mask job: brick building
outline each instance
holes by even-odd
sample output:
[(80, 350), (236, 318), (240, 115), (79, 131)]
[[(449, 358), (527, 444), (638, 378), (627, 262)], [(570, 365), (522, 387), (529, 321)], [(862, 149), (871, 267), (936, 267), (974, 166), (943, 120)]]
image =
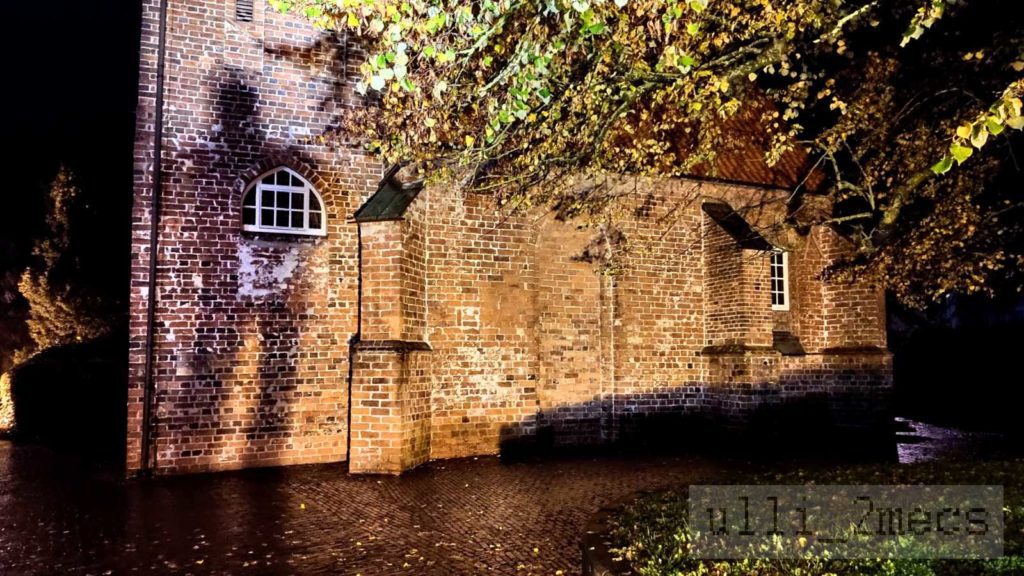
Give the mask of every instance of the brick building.
[(558, 444), (624, 440), (661, 416), (691, 415), (740, 426), (775, 408), (807, 400), (826, 419), (848, 426), (874, 425), (891, 383), (882, 292), (874, 286), (822, 283), (817, 273), (849, 247), (831, 230), (761, 232), (780, 217), (776, 209), (740, 210), (741, 205), (784, 206), (786, 178), (758, 163), (759, 153), (724, 158), (718, 181), (702, 178), (638, 182), (619, 230), (631, 247), (617, 275), (602, 274), (579, 256), (594, 242), (594, 231), (541, 214), (506, 215), (487, 197), (409, 181), (361, 151), (323, 143), (316, 137), (363, 101), (353, 90), (360, 52), (341, 34), (316, 34), (306, 22), (275, 13), (259, 1), (167, 0), (165, 21), (160, 0), (144, 0), (133, 228), (127, 469), (175, 473), (273, 465), (347, 461), (351, 472), (400, 472), (430, 459), (496, 453), (517, 440), (540, 438)]

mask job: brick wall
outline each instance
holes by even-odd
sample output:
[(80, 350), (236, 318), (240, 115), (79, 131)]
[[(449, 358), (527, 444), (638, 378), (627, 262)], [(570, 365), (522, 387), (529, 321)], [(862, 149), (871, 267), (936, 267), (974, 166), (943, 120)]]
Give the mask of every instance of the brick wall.
[(614, 438), (644, 415), (660, 415), (677, 411), (689, 402), (685, 386), (702, 380), (704, 367), (700, 352), (705, 339), (701, 219), (700, 200), (705, 184), (685, 181), (652, 182), (644, 180), (635, 188), (641, 192), (632, 199), (619, 224), (630, 246), (614, 284), (613, 341), (613, 379), (608, 385), (611, 407), (610, 437)]
[[(602, 275), (578, 257), (594, 240), (595, 230), (556, 220), (549, 214), (508, 214), (494, 208), (489, 199), (443, 188), (427, 188), (408, 211), (404, 222), (371, 226), (392, 226), (391, 242), (404, 244), (403, 298), (412, 286), (426, 301), (426, 339), (432, 350), (415, 355), (423, 383), (403, 385), (393, 391), (406, 414), (422, 414), (408, 399), (429, 396), (429, 440), (421, 419), (403, 420), (403, 433), (429, 448), (429, 458), (441, 458), (500, 452), (522, 436), (575, 445), (630, 437), (663, 417), (712, 414), (732, 423), (749, 421), (753, 414), (830, 390), (834, 400), (828, 414), (839, 417), (845, 396), (885, 398), (887, 355), (820, 355), (820, 347), (811, 355), (788, 359), (773, 348), (772, 332), (780, 321), (769, 303), (767, 253), (742, 249), (700, 210), (700, 198), (742, 199), (743, 189), (719, 184), (680, 182), (645, 182), (617, 224), (631, 244), (617, 276)], [(826, 292), (810, 266), (824, 264), (826, 256), (803, 258), (809, 238), (789, 239), (792, 273), (808, 276), (790, 287), (793, 303), (785, 321), (811, 328), (813, 299)], [(420, 461), (407, 456), (412, 448), (395, 446), (392, 461)], [(870, 418), (874, 412), (851, 409), (848, 421)], [(861, 296), (847, 290), (833, 295), (834, 300)], [(364, 262), (371, 262), (366, 251), (376, 240), (368, 239), (363, 248)], [(424, 233), (426, 251), (419, 254), (420, 230)], [(364, 322), (372, 317), (364, 303)], [(857, 374), (850, 383), (844, 374)]]
[[(361, 153), (325, 146), (310, 138), (336, 122), (338, 115), (362, 103), (349, 87), (336, 84), (337, 73), (347, 64), (349, 76), (356, 74), (358, 51), (337, 37), (315, 34), (303, 20), (278, 15), (257, 1), (254, 23), (235, 22), (232, 1), (170, 0), (162, 167), (165, 175), (156, 283), (155, 381), (152, 464), (165, 473), (293, 463), (338, 461), (346, 458), (348, 339), (356, 330), (358, 275), (358, 231), (345, 220), (375, 188), (383, 170), (376, 160)], [(140, 468), (140, 449), (148, 287), (149, 242), (156, 78), (157, 0), (143, 1), (140, 95), (137, 130), (134, 209), (127, 465), (130, 472)], [(294, 169), (315, 184), (325, 201), (329, 227), (327, 238), (301, 239), (240, 233), (240, 193), (262, 171), (283, 165)]]
[(425, 191), (424, 203), (412, 206), (426, 208), (429, 273), (427, 284), (428, 341), (432, 347), (429, 376), (432, 382), (431, 415), (431, 457), (440, 458), (498, 452), (502, 437), (509, 438), (536, 430), (538, 371), (535, 334), (532, 328), (536, 323), (533, 246), (535, 233), (525, 218), (506, 218), (495, 210), (490, 198), (465, 194), (454, 189), (437, 188)]
[[(494, 453), (523, 438), (543, 437), (559, 444), (615, 440), (665, 415), (715, 413), (740, 421), (770, 400), (833, 390), (886, 390), (888, 373), (881, 292), (868, 284), (824, 285), (816, 277), (821, 268), (847, 248), (827, 229), (779, 241), (790, 250), (791, 310), (771, 313), (766, 253), (742, 249), (700, 210), (701, 200), (710, 198), (749, 208), (742, 215), (759, 227), (778, 221), (777, 191), (689, 180), (630, 182), (616, 224), (629, 243), (617, 275), (603, 275), (578, 257), (596, 232), (540, 214), (508, 214), (490, 200), (443, 184), (423, 189), (401, 220), (356, 224), (348, 219), (376, 189), (383, 169), (375, 159), (351, 147), (326, 145), (314, 138), (363, 101), (336, 74), (356, 75), (361, 52), (343, 37), (313, 33), (306, 22), (268, 11), (259, 1), (253, 23), (235, 23), (232, 2), (170, 1), (161, 212), (155, 294), (148, 293), (149, 231), (154, 154), (156, 0), (145, 0), (135, 178), (128, 431), (128, 471), (140, 469), (147, 303), (156, 296), (152, 467), (169, 473), (294, 463), (348, 461), (352, 471), (395, 473), (430, 459)], [(324, 201), (329, 226), (323, 238), (286, 237), (241, 232), (241, 194), (261, 173), (279, 166), (291, 168), (316, 186)], [(772, 348), (772, 329), (791, 329), (809, 354), (785, 358)]]
[(576, 259), (589, 244), (592, 234), (555, 220), (551, 215), (545, 215), (538, 223), (535, 259), (538, 272), (536, 283), (536, 324), (538, 365), (537, 384), (537, 404), (541, 411), (538, 424), (550, 430), (558, 441), (568, 443), (592, 443), (604, 439), (610, 408), (608, 397), (612, 365), (613, 277), (595, 273), (593, 264)]
[(722, 348), (735, 347), (771, 347), (773, 321), (769, 286), (769, 254), (763, 251), (741, 248), (731, 236), (706, 214), (702, 220), (704, 239), (703, 262), (705, 310), (706, 346)]

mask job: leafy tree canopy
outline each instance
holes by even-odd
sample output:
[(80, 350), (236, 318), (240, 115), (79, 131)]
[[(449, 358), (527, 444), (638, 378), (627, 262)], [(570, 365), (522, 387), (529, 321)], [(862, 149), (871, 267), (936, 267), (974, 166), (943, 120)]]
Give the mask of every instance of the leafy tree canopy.
[(80, 192), (70, 171), (62, 167), (51, 185), (47, 200), (46, 232), (35, 242), (33, 253), (35, 260), (22, 274), (18, 287), (29, 308), (26, 322), (32, 345), (17, 352), (14, 361), (19, 363), (38, 353), (57, 346), (95, 339), (109, 332), (113, 323), (109, 302), (105, 303), (87, 291), (83, 280), (87, 275), (76, 247), (84, 243), (76, 217), (80, 212)]
[(608, 218), (610, 203), (592, 190), (580, 195), (573, 183), (621, 174), (653, 176), (716, 175), (716, 159), (732, 143), (737, 124), (756, 124), (764, 136), (763, 161), (771, 167), (795, 151), (806, 155), (807, 175), (792, 184), (792, 208), (808, 194), (828, 194), (836, 209), (815, 223), (843, 226), (856, 241), (859, 253), (835, 273), (876, 275), (907, 302), (922, 302), (950, 292), (987, 290), (999, 280), (1019, 289), (1022, 239), (1020, 181), (1013, 148), (1024, 125), (1024, 17), (1015, 0), (270, 0), (278, 9), (302, 13), (318, 27), (352, 32), (366, 51), (359, 90), (368, 95), (368, 107), (347, 119), (340, 132), (360, 140), (387, 160), (433, 166), (435, 174), (461, 173), (470, 187), (491, 192), (514, 207), (556, 205), (566, 214)]

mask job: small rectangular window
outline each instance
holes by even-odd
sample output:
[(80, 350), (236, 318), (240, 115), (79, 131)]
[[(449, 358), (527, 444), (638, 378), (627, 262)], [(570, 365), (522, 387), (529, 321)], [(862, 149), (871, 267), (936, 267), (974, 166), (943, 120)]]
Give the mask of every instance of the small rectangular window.
[(253, 18), (254, 8), (253, 0), (236, 0), (235, 13), (235, 19), (240, 22), (252, 22)]
[(770, 270), (770, 286), (772, 310), (789, 310), (788, 255), (786, 251), (776, 250), (771, 253)]

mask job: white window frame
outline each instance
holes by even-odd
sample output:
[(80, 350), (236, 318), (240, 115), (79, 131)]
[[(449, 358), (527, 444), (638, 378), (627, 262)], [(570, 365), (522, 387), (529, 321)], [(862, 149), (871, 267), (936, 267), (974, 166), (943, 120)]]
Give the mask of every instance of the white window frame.
[[(324, 202), (321, 196), (312, 184), (296, 172), (286, 167), (278, 167), (262, 173), (250, 183), (241, 196), (241, 214), (243, 231), (250, 232), (322, 237), (327, 235), (327, 216)], [(268, 226), (262, 224), (264, 191), (272, 192), (303, 193), (303, 227), (288, 227)], [(303, 186), (264, 184), (263, 179), (283, 171), (299, 180)], [(245, 202), (250, 194), (255, 194), (255, 224), (245, 224)], [(320, 207), (320, 228), (310, 228), (311, 197), (316, 199)], [(274, 207), (275, 213), (279, 209)]]
[[(770, 266), (769, 283), (770, 293), (772, 297), (772, 311), (788, 311), (790, 308), (790, 298), (788, 260), (788, 252), (783, 250), (773, 250), (770, 254)], [(774, 302), (777, 293), (774, 286), (776, 278), (775, 271), (777, 267), (774, 261), (776, 255), (781, 255), (781, 271), (782, 289), (781, 293), (783, 301), (782, 305)]]

